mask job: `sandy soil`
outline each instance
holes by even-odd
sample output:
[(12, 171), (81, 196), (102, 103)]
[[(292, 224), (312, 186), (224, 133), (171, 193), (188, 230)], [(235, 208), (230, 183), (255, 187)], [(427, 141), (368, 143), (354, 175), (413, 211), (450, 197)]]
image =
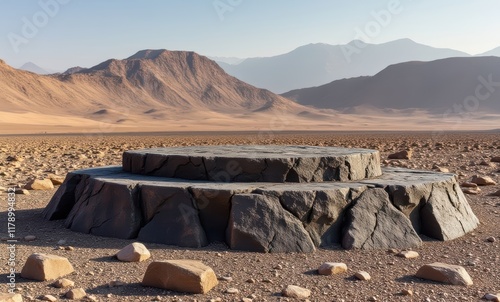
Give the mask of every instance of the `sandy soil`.
[[(121, 263), (112, 258), (117, 251), (132, 241), (106, 238), (72, 232), (64, 228), (62, 221), (44, 221), (39, 215), (55, 191), (30, 191), (30, 195), (17, 195), (17, 218), (16, 235), (21, 238), (27, 235), (34, 235), (38, 238), (32, 242), (20, 241), (17, 245), (17, 271), (32, 252), (50, 253), (67, 257), (75, 268), (75, 272), (67, 277), (101, 301), (209, 301), (220, 297), (222, 301), (240, 301), (244, 297), (254, 296), (253, 301), (292, 301), (279, 295), (284, 287), (291, 284), (312, 289), (311, 301), (366, 301), (375, 298), (379, 301), (478, 301), (486, 293), (500, 293), (500, 198), (487, 195), (500, 190), (500, 185), (483, 187), (481, 194), (467, 197), (481, 224), (475, 232), (450, 242), (439, 242), (426, 239), (424, 245), (417, 250), (421, 257), (411, 260), (398, 258), (384, 250), (364, 251), (346, 251), (339, 248), (321, 249), (311, 254), (260, 254), (230, 251), (222, 243), (195, 250), (146, 243), (152, 254), (151, 259), (141, 263)], [(386, 161), (384, 164), (431, 170), (435, 164), (458, 174), (461, 181), (467, 180), (473, 175), (487, 175), (500, 182), (500, 164), (489, 163), (491, 157), (500, 155), (499, 133), (443, 133), (437, 136), (427, 133), (290, 133), (262, 132), (255, 133), (183, 134), (112, 136), (92, 135), (70, 136), (22, 136), (0, 137), (0, 171), (2, 187), (21, 186), (34, 177), (42, 178), (50, 172), (63, 175), (72, 170), (86, 167), (119, 164), (123, 150), (147, 147), (222, 144), (289, 144), (375, 148), (381, 151), (383, 160), (392, 152), (412, 147), (415, 155), (410, 161)], [(219, 277), (232, 277), (231, 281), (220, 281), (219, 285), (206, 295), (187, 295), (156, 289), (142, 287), (139, 283), (150, 261), (163, 259), (198, 259), (211, 266)], [(468, 288), (425, 281), (413, 276), (421, 265), (437, 261), (463, 265), (472, 277), (474, 285)], [(61, 299), (66, 290), (51, 287), (49, 282), (33, 282), (17, 277), (17, 290), (29, 301), (41, 295), (51, 294)], [(323, 262), (345, 262), (348, 266), (348, 273), (334, 276), (319, 276), (314, 272)], [(6, 237), (7, 196), (4, 192), (0, 197), (0, 236)], [(2, 242), (0, 255), (3, 267), (0, 276), (7, 281), (7, 243)], [(354, 281), (353, 274), (359, 270), (366, 270), (373, 278), (369, 281)], [(56, 249), (61, 239), (76, 249), (70, 251)], [(109, 287), (108, 283), (115, 280), (126, 282), (125, 286)], [(415, 293), (411, 297), (398, 295), (404, 289), (412, 289)], [(238, 288), (239, 294), (225, 294), (226, 288)], [(6, 161), (8, 155), (20, 158), (20, 162)], [(7, 292), (7, 284), (2, 284), (0, 292)], [(494, 243), (485, 240), (490, 236), (497, 238)]]
[(198, 111), (191, 110), (187, 112), (172, 110), (160, 110), (153, 113), (134, 112), (130, 110), (118, 111), (108, 111), (102, 114), (85, 116), (56, 112), (49, 110), (42, 112), (2, 111), (3, 107), (0, 111), (0, 135), (18, 134), (58, 134), (71, 133), (82, 135), (89, 133), (117, 133), (172, 132), (212, 131), (251, 131), (263, 133), (273, 133), (283, 131), (435, 131), (459, 131), (480, 130), (485, 131), (498, 128), (499, 114), (480, 112), (474, 115), (464, 117), (456, 115), (447, 116), (431, 114), (421, 111), (412, 111), (408, 112), (395, 110), (389, 113), (381, 111), (342, 113), (332, 110), (319, 110), (310, 108), (299, 113), (242, 113), (219, 112), (202, 110)]

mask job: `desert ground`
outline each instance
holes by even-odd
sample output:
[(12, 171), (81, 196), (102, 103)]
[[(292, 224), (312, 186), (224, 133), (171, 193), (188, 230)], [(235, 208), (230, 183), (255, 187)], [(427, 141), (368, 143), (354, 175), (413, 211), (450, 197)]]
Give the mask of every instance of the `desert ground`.
[[(309, 301), (479, 301), (487, 293), (500, 293), (500, 197), (489, 195), (500, 190), (500, 185), (482, 187), (479, 194), (466, 196), (481, 224), (474, 232), (453, 241), (441, 242), (423, 238), (424, 244), (415, 250), (421, 255), (415, 259), (399, 258), (385, 250), (344, 250), (339, 247), (318, 250), (309, 254), (261, 254), (232, 251), (222, 244), (214, 244), (198, 250), (146, 243), (153, 257), (141, 263), (120, 263), (113, 256), (119, 249), (134, 241), (100, 237), (69, 231), (63, 227), (63, 221), (44, 221), (41, 212), (57, 189), (42, 191), (30, 190), (28, 195), (16, 194), (16, 236), (22, 239), (17, 244), (17, 272), (21, 269), (28, 256), (35, 252), (59, 255), (68, 258), (75, 268), (75, 272), (66, 277), (99, 301), (241, 301), (244, 297), (255, 301), (293, 301), (279, 294), (288, 285), (296, 285), (312, 290)], [(474, 175), (489, 176), (500, 184), (500, 164), (490, 162), (491, 157), (500, 156), (500, 134), (496, 132), (405, 132), (260, 132), (179, 133), (147, 134), (6, 136), (0, 137), (0, 170), (2, 190), (16, 186), (23, 187), (29, 180), (55, 174), (63, 176), (70, 171), (88, 167), (121, 164), (121, 153), (126, 150), (166, 146), (237, 144), (277, 144), (354, 147), (380, 150), (383, 165), (428, 170), (446, 168), (457, 175), (460, 183), (469, 180)], [(219, 285), (205, 295), (191, 295), (144, 287), (139, 284), (147, 266), (152, 260), (191, 259), (200, 260), (212, 268), (220, 279)], [(475, 284), (468, 287), (448, 285), (422, 280), (414, 276), (419, 267), (432, 262), (442, 262), (464, 266)], [(51, 282), (33, 282), (17, 276), (17, 290), (28, 301), (36, 301), (40, 296), (50, 294), (62, 301), (68, 289), (58, 289), (51, 286)], [(347, 273), (330, 276), (320, 276), (314, 271), (325, 262), (345, 262), (349, 268)], [(0, 196), (0, 237), (7, 237), (7, 195), (4, 191)], [(409, 160), (386, 160), (389, 153), (411, 148), (414, 156)], [(6, 242), (2, 242), (1, 260), (3, 268), (1, 276), (6, 282), (8, 254)], [(359, 270), (367, 271), (373, 278), (368, 281), (358, 281), (352, 276)], [(22, 240), (28, 234), (37, 237), (32, 241)], [(73, 246), (73, 250), (58, 249), (60, 245)], [(402, 290), (411, 290), (413, 295), (401, 295)], [(228, 288), (236, 288), (238, 293), (227, 293)], [(3, 283), (0, 292), (7, 292), (7, 285)], [(113, 281), (124, 282), (114, 287)]]

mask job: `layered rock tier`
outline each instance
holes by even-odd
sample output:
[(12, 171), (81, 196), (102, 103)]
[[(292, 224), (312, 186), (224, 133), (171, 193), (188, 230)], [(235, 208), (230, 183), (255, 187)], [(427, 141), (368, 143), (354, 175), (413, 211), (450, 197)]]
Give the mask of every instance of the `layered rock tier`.
[(192, 180), (206, 180), (220, 182), (310, 182), (358, 180), (380, 176), (381, 172), (379, 152), (375, 150), (359, 149), (352, 149), (332, 147), (296, 146), (285, 146), (204, 146), (146, 149), (134, 151), (126, 151), (123, 155), (123, 170), (136, 174), (187, 179)]
[[(65, 219), (65, 226), (75, 231), (104, 236), (139, 240), (177, 246), (199, 248), (214, 242), (224, 242), (232, 249), (259, 252), (312, 252), (317, 248), (341, 244), (345, 249), (411, 248), (422, 244), (422, 235), (439, 240), (451, 240), (475, 229), (479, 222), (467, 202), (453, 174), (393, 168), (380, 169), (378, 152), (373, 150), (352, 150), (315, 147), (219, 146), (188, 148), (183, 155), (180, 148), (153, 149), (124, 152), (124, 166), (103, 167), (70, 172), (42, 214), (48, 220)], [(211, 173), (228, 173), (228, 163), (241, 169), (224, 181), (211, 177)]]

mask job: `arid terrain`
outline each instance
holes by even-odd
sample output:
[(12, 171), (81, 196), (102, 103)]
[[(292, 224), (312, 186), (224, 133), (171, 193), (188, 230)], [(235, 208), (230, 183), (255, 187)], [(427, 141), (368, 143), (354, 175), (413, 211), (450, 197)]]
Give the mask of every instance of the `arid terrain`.
[[(489, 196), (500, 190), (500, 185), (481, 187), (479, 194), (466, 196), (481, 224), (474, 232), (453, 241), (441, 242), (423, 238), (424, 244), (415, 250), (421, 255), (415, 259), (399, 258), (385, 250), (344, 250), (339, 247), (319, 250), (309, 254), (261, 254), (232, 251), (222, 244), (214, 244), (198, 250), (146, 243), (153, 257), (141, 263), (120, 263), (112, 255), (133, 241), (100, 237), (69, 231), (63, 227), (63, 221), (44, 221), (41, 212), (57, 189), (42, 191), (29, 190), (29, 194), (16, 194), (16, 236), (21, 239), (17, 244), (17, 272), (21, 269), (28, 256), (35, 252), (59, 255), (68, 258), (76, 270), (66, 277), (100, 301), (241, 301), (244, 297), (255, 301), (290, 301), (294, 299), (281, 297), (281, 291), (288, 285), (296, 285), (312, 290), (309, 301), (478, 301), (487, 293), (500, 293), (500, 196)], [(473, 175), (488, 176), (500, 184), (500, 164), (491, 162), (491, 158), (500, 156), (500, 132), (410, 133), (382, 132), (284, 132), (261, 131), (242, 133), (178, 133), (117, 135), (29, 136), (0, 136), (0, 225), (0, 237), (7, 237), (7, 195), (3, 190), (15, 186), (23, 187), (29, 180), (46, 178), (49, 173), (63, 176), (69, 171), (90, 167), (121, 164), (121, 154), (125, 150), (167, 146), (241, 144), (275, 144), (352, 147), (378, 149), (381, 153), (383, 165), (428, 170), (446, 169), (457, 174), (460, 183), (470, 180)], [(189, 295), (141, 286), (140, 281), (151, 260), (190, 259), (200, 260), (212, 268), (220, 279), (219, 285), (205, 295)], [(419, 267), (432, 262), (442, 262), (464, 266), (474, 282), (470, 287), (448, 285), (422, 280), (414, 276)], [(28, 301), (35, 301), (39, 296), (50, 294), (63, 301), (67, 289), (58, 289), (51, 286), (51, 281), (33, 282), (17, 276), (17, 291)], [(345, 262), (349, 268), (347, 273), (330, 276), (320, 276), (315, 272), (323, 262)], [(387, 160), (389, 154), (406, 149), (413, 149), (413, 157), (409, 160)], [(6, 280), (8, 255), (6, 242), (2, 242), (0, 257), (3, 267), (1, 277)], [(368, 281), (358, 281), (352, 276), (359, 270), (367, 271), (373, 278)], [(402, 290), (412, 290), (413, 296), (401, 295)], [(22, 238), (29, 235), (37, 236), (35, 240), (27, 241)], [(124, 282), (119, 286), (109, 286), (112, 281)], [(73, 250), (59, 249), (59, 246), (72, 246)], [(3, 283), (0, 292), (7, 292), (7, 285)], [(225, 292), (230, 288), (236, 288), (238, 293)]]

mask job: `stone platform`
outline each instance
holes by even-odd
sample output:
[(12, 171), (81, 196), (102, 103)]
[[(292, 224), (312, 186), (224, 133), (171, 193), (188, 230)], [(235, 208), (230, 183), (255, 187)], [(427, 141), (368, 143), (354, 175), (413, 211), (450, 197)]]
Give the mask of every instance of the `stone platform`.
[(381, 175), (379, 152), (375, 150), (359, 149), (352, 149), (332, 147), (296, 146), (283, 146), (270, 145), (266, 146), (203, 146), (148, 149), (123, 152), (123, 171), (138, 174), (194, 180), (205, 180), (221, 182), (294, 182), (349, 181), (376, 177)]
[[(187, 247), (202, 247), (212, 242), (224, 242), (232, 249), (260, 252), (313, 252), (316, 248), (340, 244), (345, 248), (411, 248), (422, 244), (421, 235), (440, 240), (451, 240), (475, 229), (479, 223), (458, 185), (454, 175), (424, 171), (390, 168), (385, 169), (365, 168), (370, 177), (353, 181), (325, 181), (324, 175), (342, 175), (323, 171), (338, 171), (340, 166), (359, 167), (368, 167), (379, 162), (378, 151), (358, 150), (349, 154), (344, 151), (332, 154), (315, 147), (286, 147), (280, 150), (274, 147), (266, 153), (266, 147), (241, 147), (217, 147), (218, 155), (214, 157), (209, 147), (188, 148), (184, 155), (176, 148), (131, 151), (124, 154), (124, 167), (104, 167), (70, 172), (42, 214), (47, 220), (65, 219), (65, 226), (75, 231), (104, 236), (131, 239)], [(176, 164), (183, 158), (188, 161), (183, 165), (195, 167), (201, 157), (201, 165), (208, 166), (206, 158), (221, 158), (221, 164), (233, 159), (243, 167), (245, 177), (230, 179), (235, 181), (247, 179), (248, 175), (260, 175), (259, 182), (229, 182), (160, 177), (142, 174), (179, 172), (168, 164), (173, 157)], [(260, 163), (270, 159), (290, 163), (290, 169), (296, 169), (297, 182), (263, 182), (279, 175), (286, 180), (289, 173), (284, 169), (273, 172), (274, 168), (261, 169)], [(296, 168), (308, 158), (314, 158), (316, 164), (306, 165), (303, 170)], [(299, 150), (316, 150), (301, 158)], [(252, 170), (251, 158), (258, 169)], [(201, 179), (211, 173), (199, 173)], [(352, 164), (344, 165), (348, 156)], [(223, 149), (226, 157), (219, 157)], [(315, 173), (321, 165), (322, 172)], [(338, 159), (329, 161), (323, 157)], [(148, 169), (155, 166), (164, 168)], [(223, 167), (215, 163), (214, 167)]]

